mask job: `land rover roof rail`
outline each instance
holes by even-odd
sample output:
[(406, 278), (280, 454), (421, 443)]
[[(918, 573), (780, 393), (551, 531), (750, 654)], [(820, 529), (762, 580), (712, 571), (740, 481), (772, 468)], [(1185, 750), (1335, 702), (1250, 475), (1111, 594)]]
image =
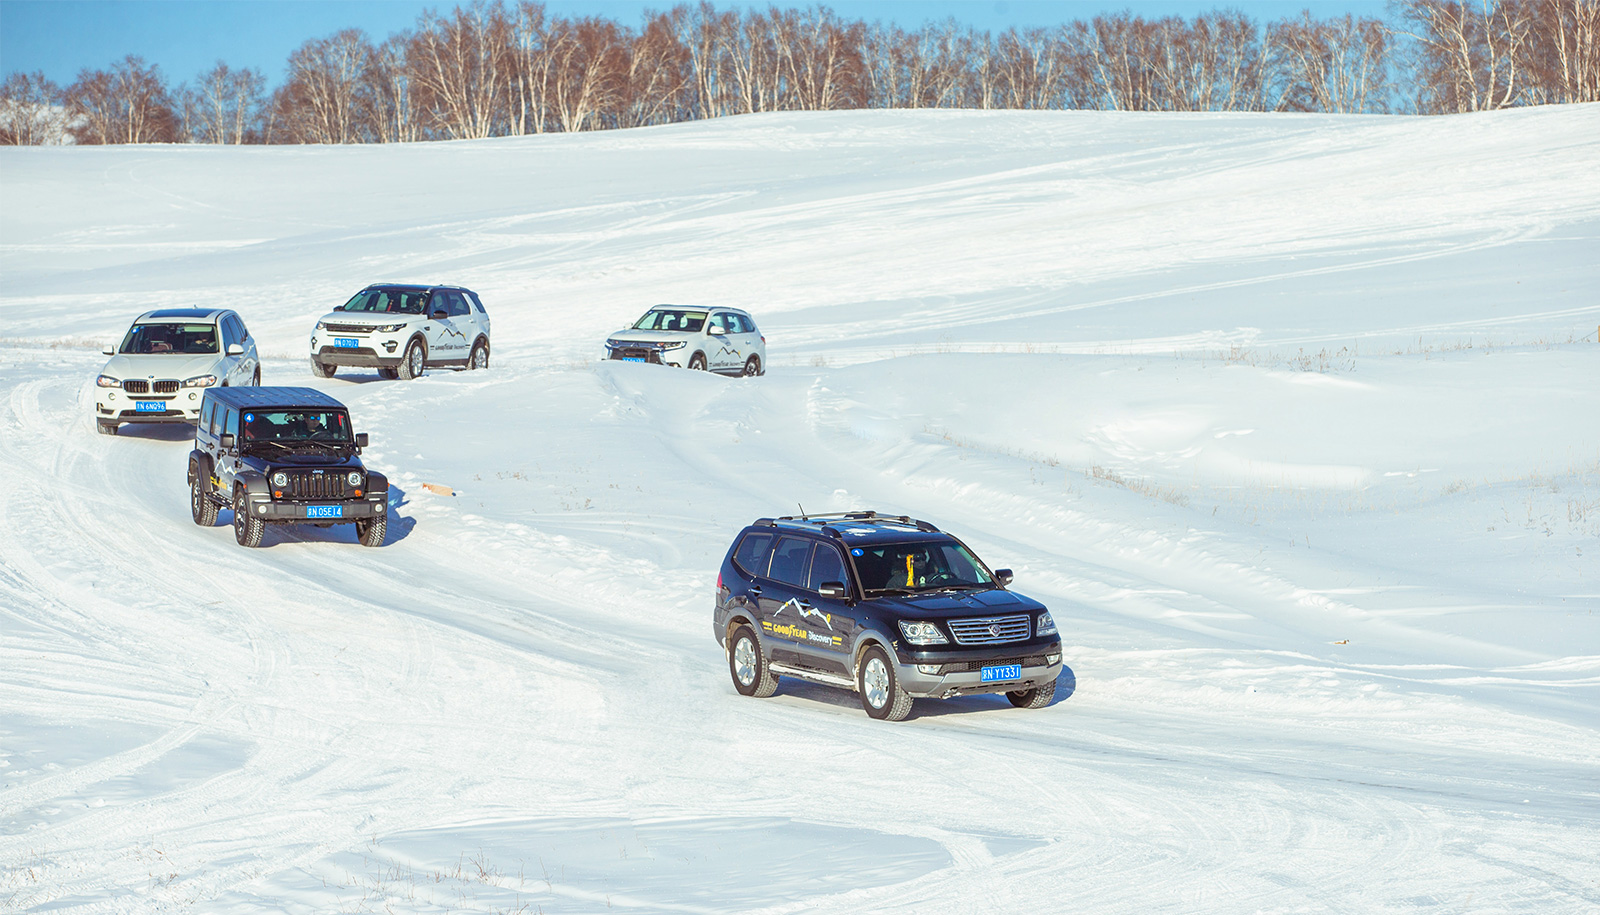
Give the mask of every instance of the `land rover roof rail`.
[(768, 526), (776, 526), (780, 524), (795, 525), (820, 525), (823, 530), (837, 537), (838, 533), (831, 526), (830, 522), (841, 521), (865, 524), (913, 527), (919, 531), (936, 533), (940, 530), (930, 523), (902, 515), (898, 516), (881, 515), (873, 510), (830, 513), (808, 514), (801, 516), (784, 516), (758, 519), (754, 524)]

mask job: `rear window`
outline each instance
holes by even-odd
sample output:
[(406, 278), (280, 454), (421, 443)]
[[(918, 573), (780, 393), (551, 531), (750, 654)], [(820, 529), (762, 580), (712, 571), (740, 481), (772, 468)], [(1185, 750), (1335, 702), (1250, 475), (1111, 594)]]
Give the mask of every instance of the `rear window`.
[(733, 558), (734, 564), (745, 574), (757, 576), (765, 576), (769, 551), (773, 537), (771, 534), (761, 534), (753, 533), (745, 535), (738, 545)]

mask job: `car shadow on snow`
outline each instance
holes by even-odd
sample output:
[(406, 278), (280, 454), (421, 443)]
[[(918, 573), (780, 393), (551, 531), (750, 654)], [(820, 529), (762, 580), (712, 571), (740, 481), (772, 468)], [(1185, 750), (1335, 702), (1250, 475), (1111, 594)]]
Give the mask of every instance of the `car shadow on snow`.
[(120, 426), (116, 437), (165, 442), (193, 442), (195, 435), (195, 426), (184, 423), (125, 423)]
[[(309, 524), (279, 523), (267, 525), (259, 548), (269, 548), (280, 543), (336, 543), (359, 545), (354, 524), (347, 523), (326, 527), (319, 527)], [(399, 514), (397, 510), (407, 505), (409, 501), (404, 489), (391, 483), (387, 502), (388, 524), (382, 549), (405, 539), (416, 526), (413, 518)], [(233, 520), (232, 509), (222, 509), (218, 511), (217, 526), (231, 527)]]
[[(1002, 693), (955, 697), (947, 700), (933, 699), (916, 699), (908, 719), (929, 718), (1001, 710), (1022, 712), (1028, 710), (1016, 709)], [(861, 708), (860, 700), (856, 693), (791, 677), (780, 677), (777, 693), (859, 712)], [(1070, 667), (1064, 664), (1056, 682), (1056, 691), (1047, 709), (1069, 699), (1076, 691), (1076, 675)]]

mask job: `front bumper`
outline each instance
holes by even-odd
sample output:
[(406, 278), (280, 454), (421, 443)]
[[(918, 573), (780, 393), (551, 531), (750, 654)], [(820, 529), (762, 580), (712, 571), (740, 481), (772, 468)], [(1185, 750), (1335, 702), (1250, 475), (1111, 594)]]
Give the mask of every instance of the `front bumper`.
[(312, 357), (324, 365), (394, 368), (403, 362), (403, 353), (397, 340), (362, 339), (362, 347), (317, 346), (317, 340), (313, 338)]
[[(197, 424), (205, 388), (184, 388), (173, 394), (149, 395), (132, 395), (118, 389), (96, 389), (96, 420), (121, 423), (182, 423)], [(138, 403), (161, 403), (165, 409), (159, 411), (139, 410)]]
[[(357, 500), (314, 502), (275, 501), (266, 497), (252, 496), (249, 501), (249, 510), (252, 516), (268, 522), (284, 523), (337, 524), (383, 517), (387, 514), (386, 493), (380, 498), (366, 498)], [(314, 508), (336, 507), (340, 511), (338, 516), (312, 516), (310, 509)]]
[(687, 355), (686, 348), (666, 350), (650, 345), (607, 347), (607, 360), (640, 362), (681, 368)]
[[(978, 650), (939, 651), (907, 650), (902, 646), (897, 650), (896, 677), (901, 688), (915, 698), (949, 698), (954, 696), (1019, 691), (1047, 685), (1055, 681), (1063, 667), (1060, 639), (1036, 640), (989, 647)], [(1021, 676), (1010, 680), (983, 682), (982, 668), (1014, 664), (1021, 666)]]

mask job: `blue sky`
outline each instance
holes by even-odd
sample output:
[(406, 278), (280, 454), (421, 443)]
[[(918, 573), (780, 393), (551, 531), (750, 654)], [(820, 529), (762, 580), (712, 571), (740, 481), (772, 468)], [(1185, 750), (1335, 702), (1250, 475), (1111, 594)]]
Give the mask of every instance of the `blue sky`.
[[(172, 86), (190, 80), (220, 59), (235, 67), (258, 67), (273, 86), (280, 82), (288, 55), (304, 41), (350, 27), (362, 28), (377, 41), (413, 25), (424, 8), (452, 9), (457, 3), (413, 0), (0, 0), (0, 73), (38, 70), (63, 86), (73, 81), (81, 69), (102, 68), (132, 52), (159, 66)], [(1045, 26), (1127, 8), (1146, 17), (1177, 14), (1187, 17), (1217, 8), (1238, 8), (1262, 22), (1293, 15), (1306, 8), (1323, 17), (1345, 14), (1382, 16), (1383, 0), (1290, 0), (1129, 0), (1120, 3), (1085, 0), (840, 0), (825, 4), (847, 19), (892, 21), (907, 28), (951, 17), (980, 29), (999, 31), (1009, 27)], [(601, 15), (635, 26), (646, 10), (671, 8), (676, 0), (546, 0), (547, 10), (566, 16)], [(720, 10), (740, 6), (810, 6), (810, 2), (751, 3), (713, 0)]]

